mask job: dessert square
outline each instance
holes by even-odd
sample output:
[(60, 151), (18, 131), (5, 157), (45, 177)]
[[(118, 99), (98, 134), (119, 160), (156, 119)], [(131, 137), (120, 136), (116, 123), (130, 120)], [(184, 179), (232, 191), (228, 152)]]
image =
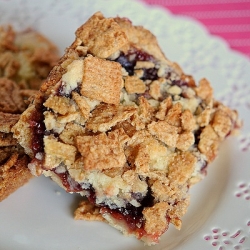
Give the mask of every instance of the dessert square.
[(32, 96), (38, 93), (41, 83), (45, 78), (51, 68), (55, 63), (58, 58), (57, 49), (50, 41), (37, 32), (30, 30), (23, 32), (17, 32), (10, 26), (0, 26), (0, 201), (6, 198), (20, 187), (26, 183), (32, 178), (30, 171), (27, 167), (30, 159), (18, 142), (13, 136), (11, 129), (19, 119), (21, 114), (28, 106), (32, 100)]
[(32, 159), (28, 166), (34, 175), (44, 175), (50, 177), (68, 192), (81, 194), (85, 198), (75, 213), (75, 219), (103, 220), (127, 235), (132, 235), (150, 245), (158, 243), (161, 236), (168, 228), (170, 223), (180, 230), (182, 223), (182, 218), (189, 206), (189, 188), (205, 177), (207, 167), (217, 155), (221, 142), (240, 128), (237, 111), (230, 109), (214, 99), (212, 86), (205, 78), (196, 83), (192, 76), (185, 74), (179, 66), (164, 56), (154, 35), (149, 31), (140, 26), (135, 26), (126, 18), (106, 18), (98, 11), (76, 31), (76, 38), (55, 67), (51, 71), (47, 79), (41, 87), (39, 93), (11, 130), (15, 137)]

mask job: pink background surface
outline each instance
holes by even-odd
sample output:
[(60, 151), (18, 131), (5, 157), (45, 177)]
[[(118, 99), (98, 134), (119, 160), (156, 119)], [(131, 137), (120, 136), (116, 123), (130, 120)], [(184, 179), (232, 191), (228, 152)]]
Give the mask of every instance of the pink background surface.
[(246, 55), (250, 58), (250, 0), (141, 0), (150, 5), (157, 5), (167, 9), (171, 12), (175, 14), (185, 15), (193, 18), (200, 21), (204, 25), (206, 26), (210, 33), (221, 37), (225, 39), (228, 43), (231, 48), (240, 52)]

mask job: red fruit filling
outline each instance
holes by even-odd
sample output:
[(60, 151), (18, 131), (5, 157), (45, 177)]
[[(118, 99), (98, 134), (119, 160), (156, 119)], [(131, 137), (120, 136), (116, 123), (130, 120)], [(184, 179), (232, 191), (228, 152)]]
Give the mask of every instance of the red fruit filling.
[(45, 125), (43, 121), (44, 119), (42, 108), (43, 107), (37, 107), (37, 111), (33, 113), (29, 122), (30, 127), (32, 130), (32, 136), (31, 145), (34, 155), (39, 152), (44, 152), (43, 135), (44, 137), (45, 129)]

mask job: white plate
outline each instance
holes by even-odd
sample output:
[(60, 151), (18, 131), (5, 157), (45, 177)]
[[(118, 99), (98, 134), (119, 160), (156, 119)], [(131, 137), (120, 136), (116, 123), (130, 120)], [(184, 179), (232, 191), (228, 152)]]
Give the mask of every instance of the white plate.
[[(139, 2), (126, 0), (85, 0), (74, 1), (62, 0), (41, 1), (27, 0), (0, 0), (0, 24), (10, 23), (18, 29), (32, 27), (45, 34), (59, 47), (61, 52), (73, 41), (75, 29), (96, 11), (101, 10), (106, 16), (110, 17), (118, 15), (130, 18), (134, 24), (143, 25), (151, 30), (157, 36), (166, 56), (179, 63), (186, 73), (193, 74), (197, 80), (205, 76), (210, 80), (215, 90), (215, 96), (231, 107), (236, 108), (244, 122), (242, 133), (238, 138), (230, 138), (223, 145), (220, 151), (220, 155), (210, 167), (206, 179), (191, 189), (191, 205), (183, 220), (183, 227), (180, 232), (171, 227), (167, 233), (162, 237), (160, 244), (150, 249), (173, 249), (177, 250), (212, 249), (250, 249), (250, 132), (250, 100), (250, 62), (248, 58), (229, 49), (225, 42), (209, 35), (201, 25), (190, 19), (178, 16), (174, 16), (162, 9), (154, 7), (148, 7)], [(0, 204), (0, 250), (43, 250), (48, 249), (57, 250), (80, 250), (85, 249), (130, 250), (149, 249), (133, 238), (123, 236), (117, 231), (104, 223), (79, 221), (73, 221), (73, 212), (77, 205), (78, 196), (67, 194), (49, 179), (41, 177), (32, 180)]]

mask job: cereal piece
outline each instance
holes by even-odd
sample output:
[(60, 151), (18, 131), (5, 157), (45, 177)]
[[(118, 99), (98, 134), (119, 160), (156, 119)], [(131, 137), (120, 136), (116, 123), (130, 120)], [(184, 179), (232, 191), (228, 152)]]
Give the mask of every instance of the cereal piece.
[(149, 55), (154, 55), (154, 58), (161, 61), (165, 64), (172, 65), (171, 61), (167, 60), (159, 46), (159, 45), (156, 38), (150, 31), (146, 29), (141, 26), (133, 26), (131, 22), (131, 21), (126, 18), (122, 18), (118, 17), (114, 19), (119, 25), (122, 29), (126, 35), (127, 39), (127, 46), (125, 46), (121, 49), (126, 52), (129, 48), (128, 46), (137, 48), (140, 50), (144, 51)]
[[(122, 128), (126, 134), (130, 137), (131, 137), (137, 132), (136, 128), (133, 124), (132, 118), (131, 120), (127, 120), (117, 123), (115, 127), (114, 125), (115, 130), (117, 128)], [(144, 126), (143, 128), (145, 128)]]
[(125, 132), (123, 128), (117, 128), (119, 129), (115, 129), (109, 132), (108, 135), (111, 140), (117, 140), (119, 141), (121, 145), (125, 145), (128, 141), (130, 138)]
[(180, 133), (178, 137), (178, 139), (176, 143), (176, 147), (181, 150), (184, 151), (188, 150), (194, 143), (195, 141), (194, 134), (192, 132), (188, 131), (183, 131), (185, 132)]
[(208, 102), (211, 100), (213, 94), (213, 90), (211, 86), (210, 87), (210, 83), (207, 81), (208, 80), (204, 78), (199, 81), (199, 86), (195, 89), (198, 96), (204, 100)]
[(13, 137), (12, 133), (6, 133), (0, 132), (0, 147), (11, 146), (17, 145), (17, 140), (14, 138)]
[(89, 51), (94, 54), (98, 57), (102, 58), (106, 58), (118, 50), (122, 47), (127, 43), (127, 38), (125, 34), (122, 30), (120, 26), (111, 18), (104, 18), (100, 12), (95, 13), (89, 20), (76, 31), (76, 36), (80, 38), (85, 46), (87, 46)]
[(169, 124), (165, 121), (160, 121), (156, 122), (152, 122), (152, 123), (148, 125), (149, 132), (153, 135), (158, 136), (156, 137), (170, 147), (176, 147), (176, 145), (178, 138), (178, 127)]
[(81, 90), (82, 95), (90, 98), (99, 100), (109, 104), (118, 104), (120, 99), (120, 93), (122, 80), (121, 73), (121, 66), (117, 63), (108, 61), (90, 56), (84, 60), (84, 73), (82, 81)]
[(125, 84), (124, 82), (125, 88), (128, 94), (129, 94), (138, 93), (136, 94), (144, 93), (146, 89), (146, 85), (145, 84), (142, 80), (135, 76), (129, 76), (125, 77)]
[(210, 121), (212, 111), (211, 108), (207, 107), (209, 108), (204, 109), (197, 117), (197, 123), (198, 123), (200, 127), (204, 127), (208, 125)]
[(144, 124), (145, 124), (149, 123), (152, 119), (155, 109), (150, 105), (147, 99), (142, 96), (143, 97), (139, 97), (139, 115), (140, 121), (141, 119)]
[(146, 232), (155, 235), (160, 235), (167, 230), (168, 226), (168, 223), (166, 215), (167, 215), (167, 211), (169, 208), (169, 207), (168, 203), (164, 202), (161, 202), (156, 204), (152, 207), (146, 208), (143, 210), (143, 214), (145, 217), (146, 221), (145, 228)]
[(172, 106), (167, 113), (165, 120), (167, 122), (171, 125), (173, 126), (180, 127), (181, 125), (182, 106), (178, 101), (177, 103)]
[(85, 133), (85, 128), (84, 128), (80, 125), (72, 122), (67, 124), (62, 132), (61, 132), (59, 137), (64, 143), (72, 145), (75, 145), (75, 141), (76, 137), (80, 135), (84, 135)]
[(55, 114), (49, 111), (45, 111), (44, 114), (44, 123), (48, 131), (52, 131), (52, 130), (56, 133), (61, 133), (63, 130), (65, 126), (65, 124), (64, 123), (60, 123), (58, 119), (59, 119), (57, 114)]
[(73, 91), (72, 96), (74, 100), (78, 106), (80, 110), (82, 115), (86, 120), (88, 119), (90, 114), (91, 108), (86, 100), (87, 99), (83, 97), (78, 94), (79, 93), (74, 92)]
[(214, 130), (211, 125), (207, 125), (202, 131), (200, 135), (200, 140), (198, 146), (199, 150), (206, 156), (209, 162), (213, 161), (217, 154), (218, 149), (219, 145), (219, 138), (215, 131)]
[(126, 120), (130, 117), (136, 112), (136, 108), (135, 107), (127, 106), (123, 106), (121, 105), (117, 106), (105, 104), (101, 104), (92, 112), (92, 116), (87, 122), (87, 128), (95, 132), (99, 131), (102, 132), (108, 131), (111, 127), (115, 126), (118, 122), (121, 122)]
[(48, 98), (44, 104), (44, 106), (48, 108), (53, 109), (54, 112), (57, 113), (64, 115), (70, 112), (72, 106), (71, 101), (69, 98), (58, 96), (50, 96), (52, 97)]
[(22, 114), (20, 117), (20, 118), (16, 124), (14, 124), (18, 126), (13, 126), (11, 130), (16, 137), (22, 134), (22, 133), (26, 136), (21, 137), (18, 141), (21, 146), (25, 149), (26, 154), (30, 156), (30, 157), (34, 157), (35, 155), (32, 148), (32, 141), (33, 135), (32, 137), (33, 130), (31, 129), (30, 122), (31, 120), (33, 123), (33, 112), (34, 112), (36, 108), (35, 105), (30, 105)]
[(110, 138), (103, 133), (95, 136), (78, 136), (76, 140), (78, 149), (81, 154), (84, 158), (83, 164), (85, 169), (107, 169), (112, 167), (115, 168), (119, 168), (123, 167), (126, 161), (122, 146), (118, 138)]
[(182, 129), (188, 131), (192, 131), (196, 129), (196, 121), (193, 115), (190, 110), (184, 110), (181, 115), (181, 125)]
[(150, 86), (149, 94), (155, 99), (158, 100), (161, 96), (160, 82), (156, 80), (152, 82)]
[(229, 133), (231, 131), (232, 123), (230, 116), (222, 110), (220, 109), (218, 109), (214, 114), (212, 122), (212, 126), (214, 130), (218, 135), (221, 138), (225, 138)]
[(182, 185), (187, 182), (187, 181), (191, 176), (194, 170), (197, 160), (197, 158), (189, 152), (187, 151), (188, 152), (183, 152), (175, 155), (172, 160), (169, 164), (168, 169), (169, 169), (168, 176), (170, 182), (179, 183), (177, 184)]
[(81, 201), (77, 209), (75, 210), (74, 215), (74, 219), (79, 220), (96, 221), (105, 221), (105, 220), (100, 213), (100, 209), (92, 204), (88, 201), (86, 200), (82, 200), (84, 201)]
[(161, 102), (160, 105), (158, 112), (156, 114), (156, 118), (160, 120), (164, 120), (166, 115), (171, 107), (172, 107), (172, 99), (170, 96), (168, 97)]
[(5, 133), (9, 133), (11, 130), (11, 129), (13, 126), (18, 120), (20, 116), (21, 115), (17, 114), (4, 113), (0, 111), (0, 131)]

